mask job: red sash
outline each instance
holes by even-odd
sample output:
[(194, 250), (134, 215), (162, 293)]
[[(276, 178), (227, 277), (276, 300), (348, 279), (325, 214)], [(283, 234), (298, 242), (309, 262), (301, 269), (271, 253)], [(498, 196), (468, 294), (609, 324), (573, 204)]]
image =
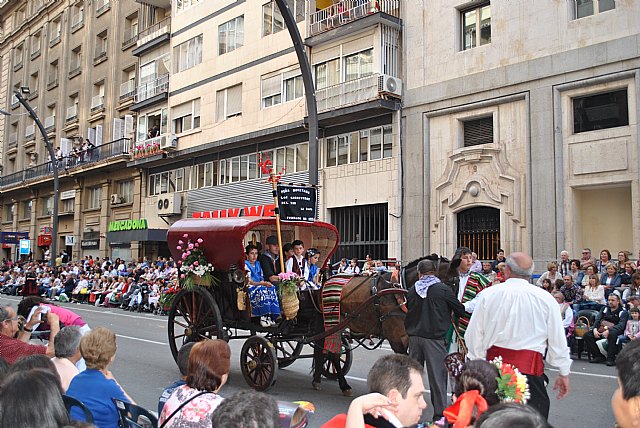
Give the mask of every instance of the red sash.
[(493, 346), (487, 351), (487, 360), (490, 361), (497, 357), (502, 357), (502, 361), (512, 365), (518, 369), (522, 373), (527, 375), (540, 376), (544, 375), (544, 362), (542, 354), (538, 352), (524, 349), (522, 350), (515, 350)]

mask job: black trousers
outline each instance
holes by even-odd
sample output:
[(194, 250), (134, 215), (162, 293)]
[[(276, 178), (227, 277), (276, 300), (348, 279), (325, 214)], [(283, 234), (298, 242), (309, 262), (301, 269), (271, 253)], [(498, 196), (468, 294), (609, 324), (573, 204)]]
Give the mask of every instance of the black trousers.
[(543, 374), (542, 376), (524, 375), (527, 377), (530, 394), (530, 400), (526, 403), (535, 409), (546, 419), (548, 419), (550, 405), (550, 401), (545, 384), (546, 381), (548, 384), (548, 377)]
[[(596, 358), (599, 358), (601, 354), (599, 349), (596, 343), (597, 340), (594, 335), (593, 330), (591, 330), (584, 334), (583, 338), (585, 347), (590, 354)], [(614, 333), (610, 329), (607, 339), (607, 360), (611, 361), (615, 360), (617, 352), (617, 341), (618, 335)]]

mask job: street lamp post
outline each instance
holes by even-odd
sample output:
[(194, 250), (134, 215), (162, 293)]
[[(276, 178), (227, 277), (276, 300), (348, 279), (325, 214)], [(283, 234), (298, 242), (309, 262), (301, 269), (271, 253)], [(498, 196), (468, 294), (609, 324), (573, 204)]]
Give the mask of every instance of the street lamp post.
[(21, 87), (20, 91), (14, 91), (14, 94), (18, 100), (26, 109), (37, 125), (42, 135), (50, 157), (54, 179), (53, 209), (52, 228), (52, 238), (49, 263), (51, 267), (55, 266), (55, 260), (57, 256), (58, 222), (59, 196), (59, 183), (58, 164), (53, 146), (51, 145), (44, 127), (37, 115), (23, 95), (29, 93), (29, 87)]

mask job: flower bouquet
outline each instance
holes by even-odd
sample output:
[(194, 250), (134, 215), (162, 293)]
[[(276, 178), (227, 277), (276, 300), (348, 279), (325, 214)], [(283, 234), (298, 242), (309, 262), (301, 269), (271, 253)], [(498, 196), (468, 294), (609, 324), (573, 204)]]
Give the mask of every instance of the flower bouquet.
[(163, 311), (167, 312), (169, 311), (174, 300), (180, 290), (179, 288), (174, 286), (175, 287), (170, 287), (163, 291), (159, 299), (159, 304)]
[(293, 272), (283, 272), (278, 274), (279, 281), (278, 286), (278, 291), (281, 297), (283, 313), (287, 319), (292, 319), (296, 317), (299, 309), (299, 302), (297, 294), (299, 278), (297, 274)]
[(500, 375), (497, 379), (498, 385), (497, 394), (502, 402), (512, 402), (520, 404), (526, 404), (530, 396), (529, 388), (526, 376), (520, 373), (519, 370), (510, 364), (503, 362), (501, 357), (498, 357), (490, 362), (498, 368)]
[(192, 289), (195, 285), (207, 286), (217, 285), (219, 281), (213, 276), (214, 266), (207, 259), (204, 253), (204, 240), (201, 238), (191, 239), (186, 232), (178, 243), (177, 250), (182, 251), (182, 255), (178, 261), (180, 276), (180, 280), (184, 289)]

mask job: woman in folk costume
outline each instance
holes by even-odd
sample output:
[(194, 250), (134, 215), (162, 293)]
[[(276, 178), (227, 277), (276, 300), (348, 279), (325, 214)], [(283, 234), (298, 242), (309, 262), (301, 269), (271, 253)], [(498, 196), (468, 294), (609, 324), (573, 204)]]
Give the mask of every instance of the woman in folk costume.
[[(451, 287), (454, 293), (458, 299), (465, 307), (466, 312), (472, 313), (476, 303), (476, 297), (482, 290), (491, 285), (490, 281), (483, 275), (477, 272), (471, 272), (470, 269), (473, 263), (472, 256), (472, 251), (466, 247), (459, 247), (456, 251), (451, 261), (450, 265), (443, 282)], [(460, 336), (460, 340), (464, 343), (464, 335), (470, 320), (470, 316), (465, 316), (454, 319), (456, 330)], [(457, 346), (457, 335), (452, 329), (447, 337), (449, 343), (453, 344), (455, 351)]]

